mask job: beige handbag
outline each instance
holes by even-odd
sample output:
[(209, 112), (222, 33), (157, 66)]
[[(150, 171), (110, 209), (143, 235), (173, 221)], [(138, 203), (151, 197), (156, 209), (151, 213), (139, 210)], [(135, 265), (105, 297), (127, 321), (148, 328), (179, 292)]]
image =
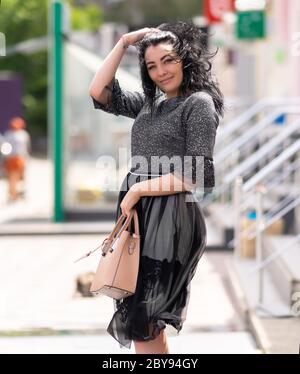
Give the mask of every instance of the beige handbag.
[[(89, 255), (101, 247), (102, 251), (102, 255), (91, 286), (90, 291), (94, 294), (102, 294), (117, 299), (121, 299), (133, 295), (136, 288), (139, 264), (140, 250), (140, 239), (138, 217), (136, 210), (133, 208), (128, 216), (121, 214), (111, 234), (104, 240), (100, 246), (86, 254), (77, 261)], [(131, 234), (128, 228), (134, 218), (134, 233)]]

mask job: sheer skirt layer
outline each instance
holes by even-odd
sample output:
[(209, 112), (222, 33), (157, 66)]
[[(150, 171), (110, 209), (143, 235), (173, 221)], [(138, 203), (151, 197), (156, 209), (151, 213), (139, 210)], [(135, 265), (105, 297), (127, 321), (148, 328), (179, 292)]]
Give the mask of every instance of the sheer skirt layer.
[[(130, 348), (132, 341), (147, 341), (155, 339), (167, 324), (172, 325), (179, 333), (185, 320), (189, 297), (190, 282), (195, 273), (197, 264), (205, 249), (206, 243), (206, 229), (204, 217), (201, 207), (191, 192), (181, 192), (171, 195), (142, 197), (135, 206), (138, 213), (141, 238), (141, 254), (138, 280), (136, 292), (133, 296), (120, 300), (115, 300), (115, 312), (107, 330), (122, 346)], [(116, 221), (121, 213), (120, 204), (129, 188), (135, 183), (158, 176), (138, 175), (128, 173), (122, 184), (118, 200), (116, 215)]]

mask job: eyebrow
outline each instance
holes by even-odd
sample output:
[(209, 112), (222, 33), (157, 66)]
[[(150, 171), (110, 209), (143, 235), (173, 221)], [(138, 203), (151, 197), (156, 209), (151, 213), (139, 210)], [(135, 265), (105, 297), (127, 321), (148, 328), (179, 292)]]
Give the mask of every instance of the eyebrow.
[[(173, 57), (171, 55), (171, 52), (167, 54), (160, 58), (160, 60), (162, 60), (166, 57), (169, 56)], [(145, 63), (147, 64), (145, 65), (151, 64), (149, 63), (154, 63), (154, 61), (149, 61)]]

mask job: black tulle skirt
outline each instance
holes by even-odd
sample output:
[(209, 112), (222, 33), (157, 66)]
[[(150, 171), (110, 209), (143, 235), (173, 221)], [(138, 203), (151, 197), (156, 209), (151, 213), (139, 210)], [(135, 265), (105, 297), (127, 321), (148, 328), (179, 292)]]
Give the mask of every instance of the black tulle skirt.
[[(114, 300), (115, 312), (107, 330), (123, 347), (131, 348), (131, 341), (147, 341), (155, 339), (168, 323), (179, 332), (182, 328), (186, 315), (189, 297), (190, 282), (195, 273), (197, 264), (203, 253), (206, 245), (206, 227), (202, 208), (192, 192), (180, 192), (175, 194), (159, 196), (143, 196), (133, 208), (137, 209), (141, 239), (141, 255), (136, 294), (122, 300)], [(130, 172), (126, 176), (122, 184), (119, 195), (116, 214), (116, 222), (121, 213), (120, 204), (126, 193), (133, 184), (152, 178), (157, 178), (157, 175), (141, 174)]]

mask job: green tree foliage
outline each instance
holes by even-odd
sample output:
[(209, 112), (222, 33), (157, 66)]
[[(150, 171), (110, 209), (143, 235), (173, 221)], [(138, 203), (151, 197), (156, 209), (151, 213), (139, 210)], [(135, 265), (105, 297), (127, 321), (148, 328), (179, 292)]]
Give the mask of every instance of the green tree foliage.
[[(31, 55), (18, 53), (5, 57), (0, 57), (0, 71), (8, 71), (16, 73), (22, 79), (23, 87), (23, 93), (22, 102), (24, 110), (24, 116), (28, 123), (28, 128), (32, 134), (40, 135), (46, 132), (47, 104), (46, 96), (47, 94), (47, 55), (46, 51), (40, 51)], [(47, 0), (6, 0), (1, 2), (0, 11), (0, 31), (5, 34), (7, 48), (23, 41), (47, 35)]]
[(129, 24), (132, 27), (137, 27), (145, 25), (156, 26), (161, 23), (176, 20), (187, 20), (200, 15), (202, 12), (202, 0), (127, 0), (122, 1), (114, 1), (110, 7), (106, 10), (105, 17), (105, 21), (121, 22)]
[[(43, 50), (30, 54), (19, 53), (4, 57), (0, 57), (0, 71), (8, 71), (13, 72), (21, 77), (23, 84), (23, 93), (22, 102), (24, 110), (24, 116), (28, 124), (28, 128), (33, 136), (45, 136), (47, 131), (47, 51)], [(3, 0), (0, 6), (0, 32), (5, 34), (7, 48), (23, 41), (44, 36), (46, 36), (48, 31), (48, 7), (51, 1), (45, 0)], [(73, 6), (72, 8), (71, 19), (72, 25), (76, 30), (83, 29), (94, 30), (98, 28), (102, 20), (100, 8), (94, 5)], [(74, 1), (69, 1), (71, 7)]]
[(72, 8), (71, 17), (71, 25), (73, 30), (85, 30), (96, 31), (99, 27), (102, 22), (102, 13), (98, 6), (92, 4), (88, 4), (83, 7), (81, 6), (76, 6), (72, 0), (69, 0), (69, 4), (70, 4)]

